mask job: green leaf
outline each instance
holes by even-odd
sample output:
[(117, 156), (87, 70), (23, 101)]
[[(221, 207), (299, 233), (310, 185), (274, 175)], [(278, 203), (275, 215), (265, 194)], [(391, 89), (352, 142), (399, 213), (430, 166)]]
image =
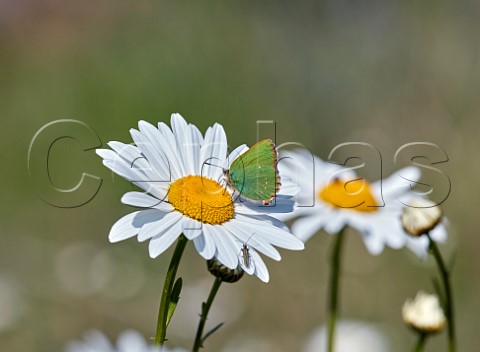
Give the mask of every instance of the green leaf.
[(201, 341), (203, 346), (203, 344), (207, 338), (219, 329), (224, 325), (223, 321), (222, 323), (220, 323), (204, 335), (204, 336)]
[(180, 295), (183, 283), (183, 279), (182, 278), (178, 278), (175, 283), (170, 297), (167, 316), (166, 326), (168, 326), (171, 319), (173, 315), (180, 298)]

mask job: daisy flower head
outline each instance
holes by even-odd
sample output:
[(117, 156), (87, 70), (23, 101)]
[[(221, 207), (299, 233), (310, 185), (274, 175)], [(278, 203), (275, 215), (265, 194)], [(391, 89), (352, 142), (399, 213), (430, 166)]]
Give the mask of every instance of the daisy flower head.
[[(299, 207), (294, 213), (277, 215), (278, 219), (287, 220), (297, 217), (292, 226), (292, 233), (305, 242), (321, 229), (331, 234), (336, 234), (347, 226), (356, 229), (361, 235), (364, 243), (370, 253), (374, 255), (381, 253), (385, 246), (398, 249), (406, 246), (419, 256), (423, 257), (427, 255), (428, 242), (423, 239), (407, 236), (402, 227), (400, 219), (404, 205), (414, 194), (411, 185), (420, 179), (420, 170), (415, 167), (407, 167), (398, 171), (387, 178), (371, 183), (357, 175), (352, 168), (344, 167), (334, 163), (324, 161), (303, 148), (297, 150), (281, 153), (280, 160), (278, 167), (281, 177), (288, 177), (299, 185), (300, 190), (296, 196)], [(444, 229), (432, 235), (436, 240), (441, 241), (446, 235)]]
[[(135, 145), (112, 141), (107, 144), (113, 149), (98, 149), (97, 154), (101, 156), (105, 166), (143, 190), (126, 193), (121, 200), (123, 204), (144, 208), (123, 217), (114, 224), (109, 235), (110, 242), (117, 242), (135, 236), (141, 241), (149, 240), (149, 253), (152, 258), (157, 257), (172, 245), (182, 233), (193, 242), (198, 253), (207, 260), (215, 258), (228, 268), (233, 269), (240, 265), (244, 271), (251, 275), (255, 275), (265, 282), (269, 280), (268, 270), (258, 252), (280, 261), (280, 255), (274, 246), (294, 250), (303, 249), (303, 243), (290, 233), (285, 224), (269, 215), (276, 213), (292, 211), (294, 206), (292, 195), (279, 193), (272, 202), (275, 206), (264, 206), (243, 199), (226, 185), (225, 172), (236, 158), (249, 150), (244, 144), (227, 155), (227, 139), (223, 128), (219, 123), (209, 127), (203, 136), (196, 126), (188, 123), (178, 113), (171, 116), (171, 129), (164, 123), (159, 123), (157, 127), (143, 120), (138, 123), (138, 130), (132, 128), (130, 132)], [(241, 252), (245, 245), (249, 248), (248, 264), (242, 258)]]
[(115, 345), (111, 343), (105, 335), (98, 331), (93, 330), (86, 333), (83, 341), (73, 341), (68, 343), (64, 352), (183, 352), (186, 350), (180, 349), (170, 349), (165, 347), (155, 346), (148, 343), (142, 335), (135, 331), (131, 330), (124, 331), (119, 337)]

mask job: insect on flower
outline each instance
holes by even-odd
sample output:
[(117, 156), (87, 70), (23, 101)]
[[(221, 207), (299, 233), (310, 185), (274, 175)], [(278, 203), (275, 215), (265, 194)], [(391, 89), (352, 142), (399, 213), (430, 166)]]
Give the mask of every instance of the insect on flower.
[(250, 268), (251, 264), (251, 256), (249, 250), (249, 248), (247, 244), (250, 239), (252, 238), (255, 233), (254, 232), (242, 246), (241, 251), (244, 266), (248, 269)]
[(268, 204), (276, 195), (280, 186), (280, 179), (277, 168), (277, 154), (274, 143), (269, 139), (265, 139), (258, 142), (232, 162), (229, 169), (224, 171), (227, 182), (229, 186), (240, 193), (244, 198), (255, 201), (263, 201), (264, 204)]

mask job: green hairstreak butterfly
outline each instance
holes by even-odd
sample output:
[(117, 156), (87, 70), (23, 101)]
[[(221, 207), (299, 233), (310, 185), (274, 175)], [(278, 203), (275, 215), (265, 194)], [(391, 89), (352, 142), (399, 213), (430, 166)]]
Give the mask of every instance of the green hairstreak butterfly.
[(250, 200), (258, 201), (262, 201), (267, 204), (274, 198), (280, 186), (280, 181), (277, 168), (277, 154), (274, 143), (269, 139), (265, 139), (258, 142), (254, 145), (246, 152), (234, 160), (229, 169), (225, 173), (227, 179), (228, 185), (235, 189), (244, 197)]

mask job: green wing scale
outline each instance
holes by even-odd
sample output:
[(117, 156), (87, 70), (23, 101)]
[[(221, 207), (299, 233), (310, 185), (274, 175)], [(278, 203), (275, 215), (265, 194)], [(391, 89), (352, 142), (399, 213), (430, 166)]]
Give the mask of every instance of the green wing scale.
[(280, 181), (277, 169), (277, 155), (275, 146), (271, 140), (265, 139), (255, 144), (246, 152), (233, 161), (227, 173), (227, 177), (229, 185), (238, 191), (245, 198), (256, 201), (261, 201), (268, 203), (276, 194), (280, 186)]

